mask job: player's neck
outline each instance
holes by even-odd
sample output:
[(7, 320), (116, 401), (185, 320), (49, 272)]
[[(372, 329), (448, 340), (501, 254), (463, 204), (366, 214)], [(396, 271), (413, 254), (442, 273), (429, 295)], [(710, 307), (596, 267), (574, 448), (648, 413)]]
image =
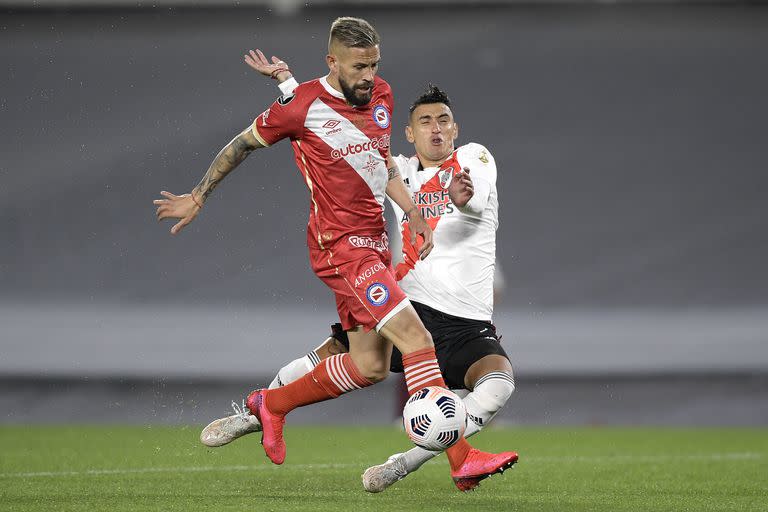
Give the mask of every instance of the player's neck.
[(452, 156), (453, 150), (449, 153), (443, 158), (435, 160), (432, 160), (418, 153), (417, 152), (417, 156), (423, 168), (439, 167)]
[(338, 92), (343, 94), (343, 91), (339, 82), (338, 77), (332, 73), (330, 73), (326, 76), (326, 80), (329, 85)]

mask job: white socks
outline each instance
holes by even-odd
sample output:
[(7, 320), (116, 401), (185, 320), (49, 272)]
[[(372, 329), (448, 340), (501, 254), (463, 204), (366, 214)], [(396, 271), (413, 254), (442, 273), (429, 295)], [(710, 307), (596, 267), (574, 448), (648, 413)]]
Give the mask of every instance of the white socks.
[(274, 389), (288, 384), (298, 379), (313, 370), (319, 363), (320, 359), (314, 350), (306, 355), (290, 362), (281, 368), (269, 386), (269, 389)]
[(468, 418), (465, 437), (469, 437), (480, 431), (496, 414), (505, 404), (515, 390), (514, 378), (506, 372), (490, 372), (479, 379), (475, 385), (474, 391), (467, 395), (464, 400)]
[[(467, 413), (467, 428), (463, 437), (467, 438), (479, 432), (496, 414), (505, 404), (515, 389), (513, 376), (505, 372), (490, 372), (479, 379), (475, 385), (474, 390), (463, 398)], [(441, 453), (431, 451), (415, 446), (404, 454), (404, 460), (406, 468), (409, 473), (415, 471), (426, 462)]]

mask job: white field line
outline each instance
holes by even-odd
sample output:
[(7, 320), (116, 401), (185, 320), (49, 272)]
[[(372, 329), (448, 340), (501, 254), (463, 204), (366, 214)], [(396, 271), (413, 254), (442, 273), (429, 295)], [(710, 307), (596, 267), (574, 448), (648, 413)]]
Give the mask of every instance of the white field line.
[[(0, 473), (0, 478), (25, 477), (48, 477), (71, 476), (91, 476), (160, 473), (181, 473), (227, 471), (248, 471), (271, 470), (277, 467), (272, 465), (238, 465), (234, 466), (198, 466), (176, 467), (137, 468), (115, 469), (94, 469), (78, 471), (57, 471), (14, 473)], [(363, 464), (306, 464), (304, 465), (287, 465), (286, 469), (329, 469), (359, 467), (363, 467)]]
[[(534, 456), (521, 458), (521, 463), (565, 463), (569, 462), (586, 463), (605, 463), (609, 462), (630, 463), (644, 463), (686, 461), (733, 461), (756, 460), (763, 458), (763, 454), (757, 453), (743, 452), (741, 453), (724, 453), (681, 455), (618, 455), (596, 456)], [(94, 469), (78, 471), (53, 471), (9, 473), (0, 473), (0, 478), (66, 477), (75, 476), (94, 476), (162, 473), (183, 473), (229, 471), (251, 471), (278, 470), (275, 465), (231, 465), (229, 466), (197, 466), (113, 469)], [(285, 470), (299, 470), (364, 468), (365, 464), (292, 464), (285, 466)]]

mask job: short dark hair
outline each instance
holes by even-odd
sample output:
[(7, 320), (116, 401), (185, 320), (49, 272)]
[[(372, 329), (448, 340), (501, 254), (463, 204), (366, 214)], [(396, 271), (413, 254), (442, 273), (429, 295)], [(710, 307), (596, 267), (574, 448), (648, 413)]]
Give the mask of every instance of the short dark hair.
[(328, 43), (329, 51), (332, 43), (334, 40), (339, 42), (346, 47), (369, 48), (380, 44), (380, 36), (370, 23), (363, 19), (351, 17), (339, 17), (331, 24), (330, 34)]
[(430, 83), (424, 93), (417, 98), (409, 108), (409, 114), (412, 114), (417, 107), (424, 104), (428, 104), (441, 103), (450, 108), (451, 104), (450, 100), (446, 93), (436, 86)]

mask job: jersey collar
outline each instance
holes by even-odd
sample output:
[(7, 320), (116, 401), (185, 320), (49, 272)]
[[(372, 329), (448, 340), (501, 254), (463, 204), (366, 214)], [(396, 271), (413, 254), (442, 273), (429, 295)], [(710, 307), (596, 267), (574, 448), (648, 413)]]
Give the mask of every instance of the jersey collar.
[(345, 100), (344, 94), (342, 92), (338, 91), (329, 84), (327, 79), (328, 77), (327, 75), (319, 79), (321, 84), (328, 93), (335, 97), (340, 99)]

